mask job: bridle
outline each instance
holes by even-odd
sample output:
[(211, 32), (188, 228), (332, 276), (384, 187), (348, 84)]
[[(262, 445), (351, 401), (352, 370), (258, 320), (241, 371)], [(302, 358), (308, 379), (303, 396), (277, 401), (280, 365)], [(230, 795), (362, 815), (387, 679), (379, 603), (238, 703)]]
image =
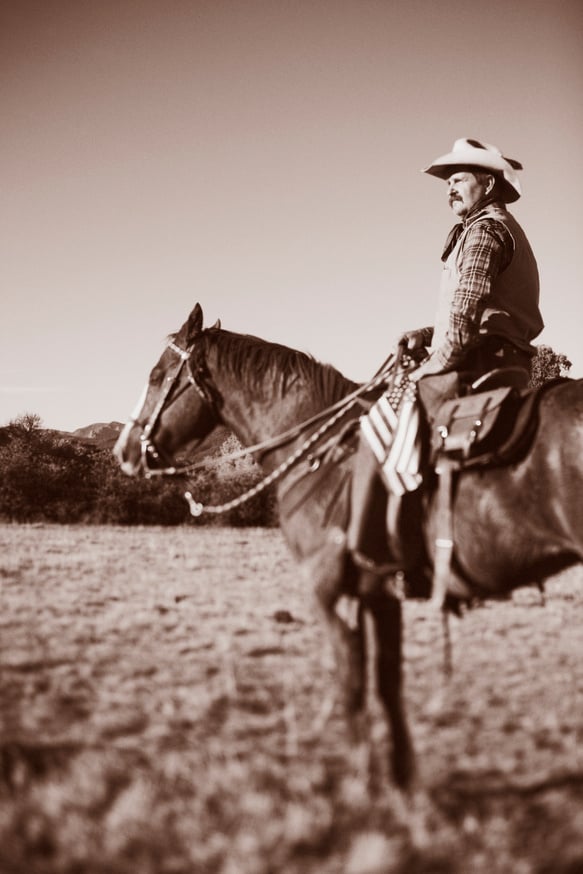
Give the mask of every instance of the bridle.
[[(234, 500), (215, 506), (205, 506), (194, 500), (189, 490), (185, 494), (192, 516), (198, 516), (203, 512), (220, 514), (240, 505), (256, 495), (281, 477), (302, 458), (306, 456), (310, 448), (365, 395), (382, 385), (394, 381), (404, 356), (400, 347), (396, 354), (391, 353), (371, 380), (312, 417), (273, 437), (229, 454), (224, 458), (231, 460), (269, 451), (287, 444), (324, 419), (323, 423), (314, 431), (276, 468), (258, 483)], [(219, 418), (223, 399), (211, 381), (204, 355), (199, 355), (197, 362), (192, 361), (197, 348), (194, 343), (183, 349), (172, 340), (168, 346), (180, 359), (174, 374), (166, 378), (166, 386), (146, 424), (132, 415), (129, 421), (143, 430), (140, 435), (141, 449), (141, 465), (146, 479), (158, 476), (183, 476), (206, 464), (205, 459), (179, 466), (173, 465), (170, 459), (164, 459), (152, 439), (153, 432), (184, 367), (187, 369), (187, 381), (171, 400), (169, 407), (190, 387), (194, 388), (208, 410)], [(308, 465), (310, 470), (317, 470), (320, 462), (316, 460)], [(164, 466), (150, 467), (151, 461)]]
[[(166, 347), (172, 351), (179, 357), (178, 365), (172, 375), (166, 377), (166, 384), (151, 414), (145, 424), (141, 419), (131, 416), (130, 421), (141, 428), (140, 440), (141, 448), (141, 464), (146, 477), (161, 475), (174, 474), (178, 472), (176, 468), (163, 458), (161, 451), (156, 447), (152, 435), (164, 410), (169, 409), (190, 386), (194, 388), (206, 406), (215, 412), (218, 407), (216, 392), (204, 381), (207, 374), (206, 367), (202, 361), (195, 366), (193, 359), (195, 348), (194, 342), (184, 349), (171, 340)], [(186, 372), (187, 381), (167, 404), (184, 368)], [(151, 467), (152, 462), (158, 464), (162, 461), (163, 467)]]

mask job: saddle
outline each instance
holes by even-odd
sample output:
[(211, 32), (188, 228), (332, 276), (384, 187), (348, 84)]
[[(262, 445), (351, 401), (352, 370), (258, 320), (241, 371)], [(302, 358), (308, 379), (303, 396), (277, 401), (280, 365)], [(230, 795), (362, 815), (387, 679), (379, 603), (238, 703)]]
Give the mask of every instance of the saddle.
[(428, 430), (428, 462), (432, 468), (445, 458), (459, 469), (477, 466), (495, 466), (511, 462), (529, 436), (535, 423), (531, 414), (538, 394), (527, 390), (528, 375), (519, 368), (506, 368), (493, 371), (469, 386), (466, 393), (449, 397), (459, 386), (447, 378), (445, 398), (440, 394), (438, 381), (444, 377), (426, 378), (435, 382), (427, 387), (422, 379), (419, 384), (419, 399), (425, 412)]
[(473, 468), (502, 466), (516, 461), (526, 453), (537, 428), (536, 409), (543, 389), (533, 391), (527, 389), (528, 375), (518, 368), (507, 368), (491, 372), (469, 386), (468, 393), (461, 396), (447, 397), (460, 388), (453, 381), (453, 375), (445, 375), (445, 400), (438, 401), (440, 393), (438, 384), (423, 385), (424, 379), (419, 382), (419, 398), (427, 416), (429, 481), (434, 473), (437, 528), (434, 546), (432, 602), (443, 609), (448, 592), (463, 600), (471, 594), (461, 579), (457, 576), (452, 587), (452, 564), (454, 544), (453, 519), (454, 490), (460, 472)]

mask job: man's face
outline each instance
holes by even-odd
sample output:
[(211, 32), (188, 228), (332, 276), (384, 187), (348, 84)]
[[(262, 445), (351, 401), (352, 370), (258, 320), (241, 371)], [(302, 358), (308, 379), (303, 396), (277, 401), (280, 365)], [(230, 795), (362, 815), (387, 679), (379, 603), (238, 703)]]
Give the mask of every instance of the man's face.
[(479, 174), (479, 177), (470, 171), (456, 171), (447, 179), (448, 191), (448, 203), (453, 212), (459, 217), (463, 219), (472, 209), (492, 188), (490, 181), (492, 177), (485, 174)]

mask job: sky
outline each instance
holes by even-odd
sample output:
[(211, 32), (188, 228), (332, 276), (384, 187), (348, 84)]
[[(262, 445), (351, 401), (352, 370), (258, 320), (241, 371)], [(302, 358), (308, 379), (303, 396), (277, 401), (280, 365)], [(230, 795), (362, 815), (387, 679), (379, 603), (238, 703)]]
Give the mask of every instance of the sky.
[(455, 218), (446, 205), (446, 184), (419, 171), (462, 137), (482, 138), (523, 163), (523, 197), (510, 208), (527, 233), (538, 260), (545, 331), (537, 340), (570, 357), (573, 376), (583, 376), (581, 329), (583, 281), (583, 4), (578, 0), (491, 0), (487, 3), (439, 0), (0, 0), (1, 207), (0, 212), (0, 426), (25, 412), (39, 414), (45, 427), (72, 430), (97, 422), (126, 421), (169, 332), (177, 330), (198, 300), (208, 321), (308, 352), (356, 380), (367, 380), (385, 358), (401, 332), (434, 322), (443, 241)]

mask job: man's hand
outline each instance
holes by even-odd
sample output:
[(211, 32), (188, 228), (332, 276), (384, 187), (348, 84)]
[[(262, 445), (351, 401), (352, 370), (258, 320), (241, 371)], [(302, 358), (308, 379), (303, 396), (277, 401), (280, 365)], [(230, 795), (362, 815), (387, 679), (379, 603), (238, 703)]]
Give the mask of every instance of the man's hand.
[(423, 363), (406, 374), (410, 382), (417, 383), (423, 376), (427, 375)]
[(415, 330), (406, 332), (399, 338), (398, 345), (403, 347), (408, 351), (415, 351), (424, 348), (426, 344), (426, 331), (422, 329)]

